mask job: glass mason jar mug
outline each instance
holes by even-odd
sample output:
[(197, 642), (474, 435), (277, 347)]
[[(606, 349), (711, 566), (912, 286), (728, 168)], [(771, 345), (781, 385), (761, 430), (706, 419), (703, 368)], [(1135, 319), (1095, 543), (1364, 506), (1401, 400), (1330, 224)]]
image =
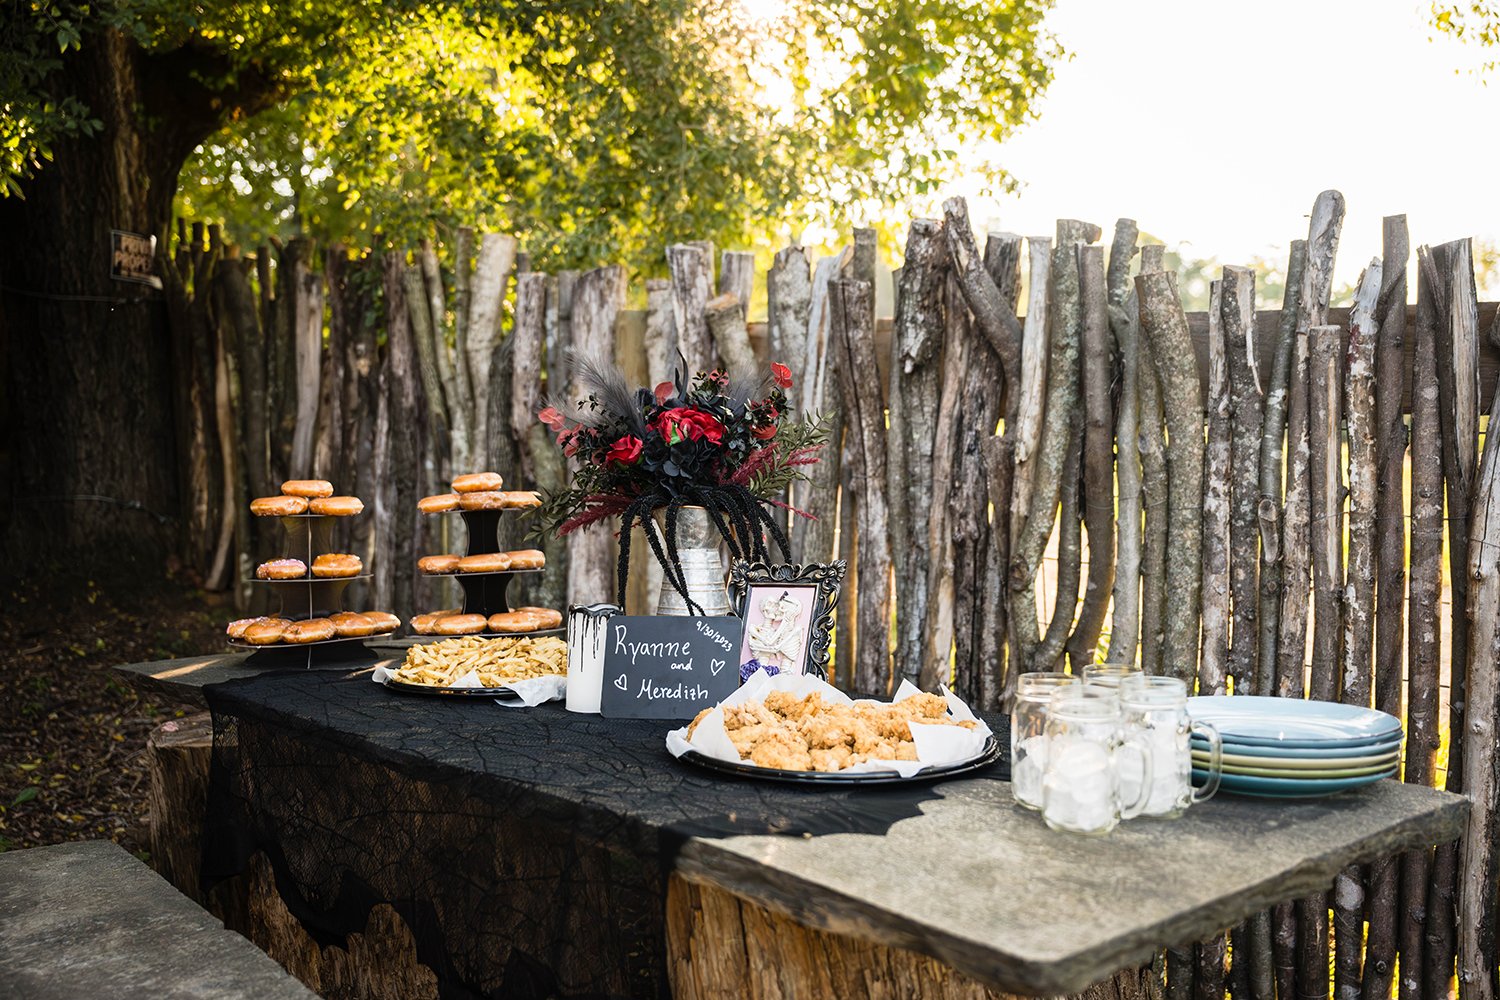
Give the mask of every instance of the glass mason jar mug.
[[(1152, 756), (1137, 737), (1124, 738), (1120, 701), (1115, 696), (1086, 691), (1066, 691), (1055, 696), (1047, 707), (1047, 756), (1043, 782), (1043, 819), (1053, 829), (1096, 835), (1108, 834), (1122, 819), (1134, 818), (1142, 812), (1151, 783)], [(1138, 772), (1144, 776), (1136, 795), (1128, 800), (1121, 795), (1121, 762), (1133, 757), (1138, 761)]]
[[(1149, 749), (1151, 767), (1144, 773), (1127, 763), (1121, 770), (1122, 793), (1128, 798), (1144, 793), (1143, 816), (1178, 817), (1190, 804), (1211, 798), (1219, 787), (1222, 770), (1222, 742), (1217, 729), (1206, 723), (1194, 723), (1187, 711), (1187, 686), (1181, 679), (1156, 676), (1127, 679), (1119, 688), (1125, 738), (1135, 739)], [(1193, 754), (1190, 740), (1195, 735), (1209, 745), (1205, 760), (1200, 761), (1200, 768), (1208, 772), (1204, 787), (1195, 790), (1192, 785)]]
[(1012, 790), (1016, 802), (1026, 808), (1037, 810), (1042, 809), (1042, 782), (1047, 759), (1046, 724), (1048, 704), (1057, 692), (1074, 689), (1081, 686), (1078, 678), (1070, 675), (1047, 672), (1022, 673), (1018, 678), (1010, 719)]

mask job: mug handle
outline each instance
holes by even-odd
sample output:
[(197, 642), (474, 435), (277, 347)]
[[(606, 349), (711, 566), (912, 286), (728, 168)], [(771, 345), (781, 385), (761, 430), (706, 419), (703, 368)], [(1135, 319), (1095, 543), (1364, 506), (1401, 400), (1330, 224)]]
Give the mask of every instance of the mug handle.
[(1141, 737), (1133, 737), (1117, 747), (1116, 754), (1129, 749), (1141, 759), (1141, 785), (1138, 800), (1128, 805), (1121, 803), (1120, 816), (1123, 821), (1139, 817), (1147, 806), (1151, 796), (1152, 784), (1153, 753), (1149, 745)]
[(1209, 763), (1207, 769), (1207, 776), (1204, 786), (1193, 790), (1192, 802), (1197, 803), (1205, 801), (1212, 797), (1220, 787), (1222, 772), (1222, 738), (1214, 726), (1205, 722), (1193, 722), (1190, 728), (1191, 732), (1209, 743)]

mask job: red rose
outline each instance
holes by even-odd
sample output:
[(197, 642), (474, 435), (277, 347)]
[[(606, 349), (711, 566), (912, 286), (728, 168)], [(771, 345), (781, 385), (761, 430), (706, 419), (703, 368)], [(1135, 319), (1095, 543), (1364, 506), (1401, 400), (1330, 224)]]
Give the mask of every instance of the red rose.
[(540, 421), (549, 427), (555, 432), (561, 432), (565, 421), (563, 414), (553, 407), (550, 406), (543, 409), (537, 414)]
[(780, 388), (784, 390), (791, 387), (792, 383), (792, 377), (790, 369), (785, 365), (778, 363), (772, 363), (771, 368), (773, 379), (776, 385)]
[(653, 423), (653, 429), (659, 432), (670, 446), (685, 440), (694, 441), (704, 439), (714, 444), (722, 443), (724, 427), (714, 416), (689, 407), (679, 407), (663, 411)]
[(638, 461), (642, 451), (642, 443), (640, 439), (629, 434), (616, 440), (610, 447), (605, 457), (606, 463), (615, 463), (621, 465), (631, 465)]

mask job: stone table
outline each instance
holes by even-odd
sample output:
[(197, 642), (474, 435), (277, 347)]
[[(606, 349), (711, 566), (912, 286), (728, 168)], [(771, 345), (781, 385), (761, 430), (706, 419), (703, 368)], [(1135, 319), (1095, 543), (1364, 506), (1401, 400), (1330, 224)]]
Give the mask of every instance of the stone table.
[(241, 936), (229, 930), (116, 844), (97, 841), (34, 848), (0, 854), (0, 994), (30, 1000), (76, 1000), (83, 997), (167, 1000), (315, 1000), (315, 996)]
[[(302, 895), (287, 903), (305, 919), (348, 899), (351, 878), (363, 894), (427, 929), (414, 932), (416, 958), (473, 985), (480, 954), (434, 956), (433, 932), (501, 896), (507, 901), (487, 948), (500, 956), (499, 938), (545, 970), (534, 996), (556, 988), (639, 995), (713, 996), (846, 995), (876, 991), (895, 996), (989, 997), (1077, 992), (1150, 960), (1160, 948), (1204, 939), (1273, 904), (1327, 888), (1345, 866), (1458, 837), (1468, 800), (1436, 790), (1388, 781), (1322, 800), (1276, 801), (1220, 796), (1175, 821), (1133, 820), (1103, 839), (1058, 834), (1012, 802), (1009, 783), (989, 774), (910, 791), (862, 792), (831, 809), (761, 782), (730, 785), (674, 763), (659, 745), (665, 725), (570, 715), (555, 705), (524, 711), (393, 696), (354, 672), (299, 671), (215, 688), (215, 710), (236, 726), (235, 761), (252, 760), (261, 836), (286, 839), (301, 864)], [(462, 879), (410, 887), (407, 873), (373, 856), (394, 840), (413, 858), (463, 857)], [(206, 665), (184, 671), (178, 663), (125, 668), (170, 692), (210, 673)], [(554, 759), (580, 742), (593, 747), (586, 766)], [(220, 676), (241, 669), (232, 656), (213, 664)], [(457, 894), (446, 917), (442, 895)]]

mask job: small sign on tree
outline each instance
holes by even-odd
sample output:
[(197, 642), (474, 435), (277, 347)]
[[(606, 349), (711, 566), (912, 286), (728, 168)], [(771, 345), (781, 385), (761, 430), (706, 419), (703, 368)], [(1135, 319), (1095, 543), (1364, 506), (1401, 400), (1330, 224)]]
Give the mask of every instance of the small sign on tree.
[(162, 281), (154, 273), (156, 237), (115, 229), (111, 229), (111, 242), (110, 275), (112, 279), (145, 284), (157, 289), (162, 289)]

